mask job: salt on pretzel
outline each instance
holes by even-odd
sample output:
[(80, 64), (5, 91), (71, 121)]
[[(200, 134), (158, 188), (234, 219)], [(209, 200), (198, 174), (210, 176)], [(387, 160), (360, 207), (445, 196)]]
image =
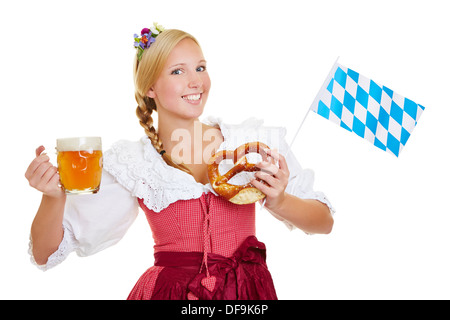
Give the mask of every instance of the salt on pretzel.
[[(232, 177), (241, 172), (244, 171), (252, 172), (261, 170), (256, 165), (247, 161), (246, 154), (251, 153), (259, 153), (265, 161), (267, 158), (267, 154), (264, 150), (265, 148), (270, 149), (267, 145), (261, 142), (249, 142), (240, 146), (233, 151), (229, 150), (225, 150), (217, 152), (209, 159), (208, 166), (208, 177), (212, 187), (217, 193), (231, 202), (237, 204), (246, 204), (253, 203), (264, 198), (266, 195), (249, 183), (242, 185), (229, 184), (228, 182)], [(224, 175), (220, 175), (219, 170), (219, 165), (221, 161), (226, 159), (232, 159), (234, 164), (233, 168), (228, 171)]]

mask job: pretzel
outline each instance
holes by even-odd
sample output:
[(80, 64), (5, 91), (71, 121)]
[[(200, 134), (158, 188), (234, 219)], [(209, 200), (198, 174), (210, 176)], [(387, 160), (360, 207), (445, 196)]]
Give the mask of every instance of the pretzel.
[[(253, 203), (264, 198), (266, 195), (249, 183), (242, 185), (229, 184), (228, 181), (234, 176), (242, 171), (253, 172), (261, 170), (256, 165), (248, 162), (245, 155), (254, 152), (261, 154), (263, 160), (267, 160), (267, 154), (264, 150), (265, 148), (269, 149), (268, 146), (261, 142), (250, 142), (240, 146), (233, 151), (229, 150), (220, 151), (214, 154), (208, 161), (208, 177), (212, 187), (217, 193), (231, 202), (237, 204), (246, 204)], [(227, 172), (223, 175), (220, 175), (218, 167), (221, 161), (227, 159), (232, 159), (235, 165)]]

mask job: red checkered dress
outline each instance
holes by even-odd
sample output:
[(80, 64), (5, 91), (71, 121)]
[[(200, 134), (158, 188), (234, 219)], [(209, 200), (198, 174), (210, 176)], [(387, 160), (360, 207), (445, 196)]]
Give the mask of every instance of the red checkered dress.
[(156, 212), (147, 208), (140, 198), (139, 203), (145, 214), (150, 225), (155, 243), (155, 266), (150, 267), (140, 278), (127, 299), (199, 299), (277, 299), (270, 274), (265, 263), (265, 245), (255, 239), (255, 204), (236, 205), (209, 192), (196, 199), (176, 201), (160, 212)]

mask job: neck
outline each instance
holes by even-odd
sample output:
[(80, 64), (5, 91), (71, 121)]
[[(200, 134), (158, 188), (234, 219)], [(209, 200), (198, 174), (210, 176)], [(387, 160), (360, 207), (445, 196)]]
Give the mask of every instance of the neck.
[(164, 121), (164, 119), (158, 118), (158, 133), (159, 137), (163, 143), (163, 148), (174, 160), (183, 162), (183, 163), (187, 164), (199, 161), (197, 158), (201, 157), (203, 134), (204, 125), (197, 119), (172, 119), (169, 121)]
[(163, 148), (172, 158), (176, 162), (181, 162), (187, 165), (205, 164), (208, 160), (217, 150), (217, 149), (223, 141), (223, 138), (220, 129), (206, 125), (201, 122), (197, 118), (189, 120), (179, 121), (172, 120), (169, 122), (158, 121), (158, 134), (163, 143)]
[[(195, 133), (195, 129), (199, 126), (201, 127), (201, 122), (197, 119), (172, 119), (169, 121), (165, 121), (159, 118), (158, 121), (158, 134), (163, 143), (164, 147), (166, 151), (170, 150), (174, 146), (180, 143), (181, 136), (184, 140), (194, 141), (192, 139)], [(190, 139), (184, 139), (187, 135)]]

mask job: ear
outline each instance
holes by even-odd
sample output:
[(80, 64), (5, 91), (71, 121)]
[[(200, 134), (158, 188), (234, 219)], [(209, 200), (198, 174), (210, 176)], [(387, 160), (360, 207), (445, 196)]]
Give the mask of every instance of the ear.
[(153, 88), (154, 87), (150, 88), (148, 92), (147, 91), (147, 96), (154, 99), (156, 96), (156, 94)]

